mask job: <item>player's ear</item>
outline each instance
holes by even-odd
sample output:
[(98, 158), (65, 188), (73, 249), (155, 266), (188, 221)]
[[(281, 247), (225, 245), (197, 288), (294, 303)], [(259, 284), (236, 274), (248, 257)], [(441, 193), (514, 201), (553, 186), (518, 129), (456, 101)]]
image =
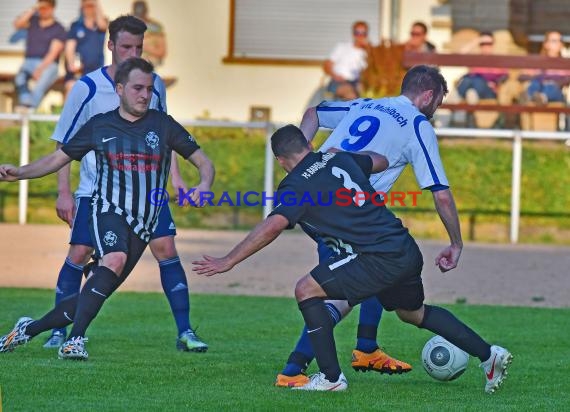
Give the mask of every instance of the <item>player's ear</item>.
[(116, 92), (119, 96), (122, 96), (124, 89), (124, 87), (122, 83), (117, 83), (115, 88)]
[(434, 98), (434, 91), (432, 90), (427, 90), (422, 94), (423, 102), (426, 105), (432, 104), (431, 103)]
[(113, 41), (109, 39), (107, 43), (107, 47), (109, 51), (113, 52), (114, 50), (114, 43)]

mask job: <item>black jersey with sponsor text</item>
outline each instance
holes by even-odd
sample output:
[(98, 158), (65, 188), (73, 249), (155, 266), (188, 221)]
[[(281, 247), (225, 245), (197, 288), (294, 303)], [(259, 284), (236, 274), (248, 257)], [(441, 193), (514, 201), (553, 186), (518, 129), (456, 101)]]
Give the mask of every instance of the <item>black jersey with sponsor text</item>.
[(405, 241), (409, 236), (408, 231), (394, 214), (384, 206), (381, 197), (372, 198), (375, 191), (369, 182), (372, 165), (371, 157), (346, 152), (334, 153), (311, 152), (280, 182), (277, 193), (277, 205), (270, 215), (279, 214), (287, 218), (292, 229), (297, 222), (309, 233), (322, 239), (338, 253), (400, 253), (407, 243)]
[(157, 200), (156, 191), (166, 187), (170, 166), (172, 149), (186, 159), (199, 148), (193, 137), (178, 123), (170, 116), (155, 110), (150, 110), (141, 118), (131, 122), (121, 117), (117, 109), (109, 112), (97, 115), (90, 119), (62, 149), (69, 156), (75, 160), (79, 160), (91, 150), (95, 151), (97, 168), (92, 198), (93, 214), (99, 214), (111, 212), (123, 216), (136, 235), (148, 242), (156, 226), (157, 218), (161, 205)]

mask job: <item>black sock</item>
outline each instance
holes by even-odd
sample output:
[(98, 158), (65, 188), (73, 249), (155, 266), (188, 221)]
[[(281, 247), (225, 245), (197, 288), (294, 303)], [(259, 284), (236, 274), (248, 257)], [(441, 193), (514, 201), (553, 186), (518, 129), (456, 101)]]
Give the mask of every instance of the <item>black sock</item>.
[(76, 293), (63, 299), (49, 312), (40, 319), (31, 323), (31, 324), (26, 327), (25, 333), (30, 336), (33, 337), (42, 332), (55, 328), (63, 328), (72, 323), (74, 318), (79, 294)]
[(68, 337), (74, 337), (79, 336), (84, 337), (86, 330), (91, 322), (96, 316), (105, 301), (116, 288), (116, 284), (120, 282), (116, 274), (108, 268), (103, 266), (98, 266), (92, 269), (93, 275), (87, 281), (80, 292), (77, 304), (76, 314), (74, 318), (73, 327)]
[(378, 326), (376, 325), (369, 325), (359, 324), (357, 330), (357, 338), (360, 338), (372, 340), (376, 341), (377, 337), (377, 332)]
[(326, 307), (322, 298), (313, 297), (298, 303), (298, 305), (306, 324), (310, 341), (314, 351), (317, 363), (321, 372), (324, 373), (327, 379), (332, 382), (336, 382), (339, 378), (341, 372), (337, 356), (335, 343), (333, 333), (333, 323), (331, 319), (330, 314)]
[(466, 325), (459, 320), (451, 313), (445, 309), (436, 306), (424, 305), (425, 309), (423, 321), (418, 327), (427, 329), (441, 336), (453, 344), (466, 352), (472, 356), (478, 357), (483, 362), (490, 358), (490, 345), (486, 342), (476, 333)]

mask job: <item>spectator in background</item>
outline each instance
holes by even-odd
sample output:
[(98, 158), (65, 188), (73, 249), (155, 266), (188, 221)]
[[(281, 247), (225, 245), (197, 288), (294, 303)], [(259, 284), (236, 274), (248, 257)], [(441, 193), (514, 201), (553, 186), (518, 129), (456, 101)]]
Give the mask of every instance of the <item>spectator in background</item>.
[[(508, 70), (502, 68), (474, 67), (459, 80), (457, 87), (458, 94), (470, 104), (477, 104), (480, 99), (496, 99), (499, 84), (508, 78)], [(491, 55), (494, 51), (494, 38), (492, 33), (488, 32), (481, 32), (479, 36), (475, 41), (467, 44), (460, 52), (468, 53), (478, 49), (479, 53), (483, 55)]]
[[(532, 76), (525, 95), (521, 96), (521, 100), (526, 101), (530, 99), (538, 104), (546, 104), (549, 102), (564, 102), (565, 98), (562, 91), (563, 86), (567, 84), (570, 79), (570, 72), (566, 70), (528, 70), (524, 74)], [(557, 31), (547, 31), (545, 35), (540, 54), (549, 57), (562, 57), (563, 42), (561, 33)]]
[(327, 91), (333, 94), (335, 99), (346, 100), (350, 100), (358, 98), (360, 94), (360, 87), (359, 82), (361, 73), (367, 66), (368, 52), (371, 48), (368, 38), (368, 24), (363, 21), (357, 21), (352, 26), (353, 41), (350, 43), (340, 43), (335, 46), (329, 58), (325, 61), (323, 69), (325, 73), (331, 77), (331, 81), (327, 87)]
[[(37, 108), (49, 88), (58, 77), (58, 69), (59, 57), (63, 50), (66, 37), (66, 30), (54, 17), (55, 0), (40, 0), (34, 6), (16, 18), (13, 26), (18, 30), (27, 29), (25, 56), (24, 62), (14, 80), (18, 98), (18, 105), (32, 108)], [(32, 78), (36, 82), (32, 90), (29, 86), (29, 82)]]
[(65, 88), (66, 96), (80, 74), (89, 73), (103, 66), (104, 64), (104, 50), (105, 36), (108, 24), (108, 20), (104, 15), (102, 8), (98, 0), (81, 0), (81, 6), (79, 18), (71, 24), (65, 47), (66, 72), (65, 79)]
[(436, 52), (435, 46), (427, 40), (428, 27), (423, 22), (417, 21), (412, 24), (410, 34), (410, 38), (405, 44), (405, 50), (408, 51), (430, 53)]
[(148, 7), (145, 1), (135, 1), (133, 4), (133, 8), (132, 12), (134, 16), (144, 21), (147, 25), (147, 29), (145, 36), (143, 52), (142, 57), (151, 62), (155, 68), (158, 66), (162, 65), (163, 61), (166, 56), (167, 52), (166, 37), (161, 24), (155, 20), (148, 17)]

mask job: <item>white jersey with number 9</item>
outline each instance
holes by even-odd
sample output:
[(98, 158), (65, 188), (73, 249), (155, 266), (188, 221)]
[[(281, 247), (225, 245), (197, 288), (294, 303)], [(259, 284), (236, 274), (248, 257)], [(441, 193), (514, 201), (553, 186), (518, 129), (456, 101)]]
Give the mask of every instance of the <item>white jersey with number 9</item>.
[(324, 152), (332, 147), (347, 151), (360, 151), (367, 150), (382, 154), (388, 158), (389, 168), (370, 177), (371, 184), (377, 191), (388, 192), (407, 164), (411, 164), (418, 184), (422, 189), (441, 190), (449, 186), (439, 153), (437, 138), (433, 128), (425, 116), (404, 96), (377, 99), (358, 99), (344, 102), (324, 101), (316, 107), (320, 127), (335, 129), (319, 149)]

